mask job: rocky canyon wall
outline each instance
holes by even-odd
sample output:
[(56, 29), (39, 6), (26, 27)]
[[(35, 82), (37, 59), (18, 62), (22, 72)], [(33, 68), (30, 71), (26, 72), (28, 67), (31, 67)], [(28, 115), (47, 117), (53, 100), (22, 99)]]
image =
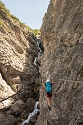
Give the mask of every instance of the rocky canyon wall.
[[(43, 87), (41, 85), (40, 94), (40, 114), (39, 118), (36, 123), (36, 125), (83, 125), (83, 98), (82, 100), (83, 94), (83, 0), (51, 0), (46, 13), (43, 19), (43, 23), (41, 29), (41, 36), (43, 41), (44, 47), (44, 56), (41, 64), (40, 71), (43, 82), (49, 77), (50, 77), (53, 83), (52, 99), (51, 106), (51, 110), (50, 112), (47, 106), (47, 101), (45, 97), (45, 91)], [(62, 79), (69, 80), (71, 81), (61, 81), (58, 79)], [(74, 81), (79, 81), (77, 82), (72, 82)]]
[[(21, 119), (26, 118), (29, 112), (33, 111), (35, 103), (34, 98), (37, 100), (38, 100), (38, 93), (39, 89), (38, 88), (38, 84), (39, 70), (37, 66), (36, 67), (34, 63), (35, 57), (39, 56), (38, 55), (39, 49), (37, 45), (38, 40), (37, 39), (33, 32), (30, 28), (26, 26), (22, 23), (14, 16), (9, 13), (9, 12), (1, 2), (0, 0), (0, 125), (13, 125), (18, 124), (19, 119), (19, 115)], [(22, 115), (20, 114), (23, 113)], [(9, 109), (10, 107), (10, 111)]]

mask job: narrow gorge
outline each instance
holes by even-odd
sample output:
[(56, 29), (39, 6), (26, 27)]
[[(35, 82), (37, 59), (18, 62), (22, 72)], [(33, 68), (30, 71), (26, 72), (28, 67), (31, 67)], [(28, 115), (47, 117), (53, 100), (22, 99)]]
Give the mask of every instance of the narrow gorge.
[[(83, 0), (51, 0), (48, 7), (47, 11), (45, 14), (41, 28), (37, 35), (35, 35), (35, 31), (30, 28), (21, 22), (20, 23), (19, 19), (12, 15), (0, 0), (0, 125), (23, 125), (39, 125), (83, 125)], [(49, 76), (53, 83), (53, 87), (51, 105), (51, 111), (48, 109), (47, 104), (46, 95), (44, 87), (42, 85), (42, 81), (44, 84)], [(29, 116), (35, 114), (34, 112), (38, 110), (40, 112), (29, 120)], [(39, 100), (39, 106), (38, 104), (34, 110), (35, 103), (36, 105)], [(26, 121), (27, 118), (27, 123)]]

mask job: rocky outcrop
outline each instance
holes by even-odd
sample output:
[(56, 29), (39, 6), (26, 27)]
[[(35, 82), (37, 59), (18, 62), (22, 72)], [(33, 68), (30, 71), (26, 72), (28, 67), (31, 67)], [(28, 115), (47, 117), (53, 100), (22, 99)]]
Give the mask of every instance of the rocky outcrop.
[[(49, 4), (47, 12), (44, 17), (43, 22), (41, 29), (41, 34), (42, 40), (44, 44), (44, 55), (40, 69), (41, 76), (44, 83), (47, 78), (49, 75), (53, 83), (52, 101), (51, 106), (51, 110), (50, 112), (47, 106), (47, 101), (45, 97), (45, 91), (43, 87), (41, 87), (40, 94), (40, 114), (39, 118), (36, 123), (36, 125), (83, 125), (83, 111), (82, 113), (83, 108), (82, 104), (83, 86), (83, 15), (83, 1), (81, 0), (55, 0), (51, 0), (50, 4)], [(61, 81), (58, 79), (64, 79), (69, 80), (78, 81), (79, 82), (66, 81)], [(80, 84), (79, 81), (80, 81), (82, 82)]]
[[(10, 14), (9, 12), (1, 2), (0, 0), (0, 111), (3, 113), (0, 113), (1, 118), (0, 121), (2, 124), (3, 125), (5, 125), (5, 120), (2, 121), (2, 117), (6, 119), (5, 115), (7, 110), (9, 117), (13, 117), (13, 118), (20, 115), (25, 112), (28, 114), (26, 110), (26, 102), (28, 106), (27, 99), (29, 102), (28, 98), (33, 98), (37, 100), (38, 100), (39, 92), (38, 84), (39, 84), (38, 80), (39, 76), (39, 68), (36, 66), (34, 64), (35, 57), (39, 56), (38, 55), (39, 50), (40, 51), (37, 45), (37, 41), (38, 41), (32, 30), (19, 21), (16, 17)], [(15, 120), (16, 122), (8, 123), (8, 125), (17, 123), (17, 120)], [(22, 118), (26, 118), (26, 116), (24, 114)], [(33, 108), (34, 110), (34, 106), (32, 105)], [(4, 112), (5, 110), (5, 114), (4, 116)], [(27, 109), (28, 111), (30, 110), (28, 109)]]
[(33, 33), (28, 29), (24, 26), (23, 26), (21, 22), (18, 21), (18, 19), (12, 16), (8, 15), (10, 13), (4, 12), (6, 11), (2, 8), (0, 8), (0, 16), (2, 24), (1, 22), (0, 27), (0, 71), (3, 78), (12, 89), (15, 92), (19, 91), (21, 89), (28, 84), (29, 84), (35, 81), (35, 80), (38, 76), (38, 69), (34, 64), (34, 60), (35, 58), (38, 54), (37, 39)]

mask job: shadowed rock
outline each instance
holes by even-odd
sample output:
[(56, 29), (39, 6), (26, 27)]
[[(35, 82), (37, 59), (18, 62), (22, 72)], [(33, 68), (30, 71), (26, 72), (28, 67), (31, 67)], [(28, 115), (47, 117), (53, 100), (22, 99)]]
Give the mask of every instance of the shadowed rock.
[(45, 91), (43, 87), (41, 87), (40, 94), (40, 115), (36, 123), (36, 125), (73, 125), (82, 124), (83, 115), (82, 111), (83, 107), (82, 99), (83, 91), (83, 84), (78, 82), (79, 83), (64, 81), (59, 81), (59, 79), (74, 80), (83, 82), (83, 54), (83, 15), (83, 1), (81, 0), (55, 0), (51, 0), (46, 13), (43, 19), (43, 23), (41, 29), (41, 37), (43, 42), (44, 48), (44, 54), (43, 58), (41, 62), (40, 72), (42, 79), (43, 82), (45, 82), (49, 75), (53, 83), (52, 102), (51, 107), (51, 111), (47, 111), (47, 101), (45, 97)]

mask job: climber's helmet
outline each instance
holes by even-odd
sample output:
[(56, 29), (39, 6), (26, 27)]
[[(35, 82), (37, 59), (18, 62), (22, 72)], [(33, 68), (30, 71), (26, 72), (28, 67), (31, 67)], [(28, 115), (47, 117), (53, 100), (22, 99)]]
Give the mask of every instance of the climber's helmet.
[(51, 81), (49, 80), (51, 79), (48, 79), (47, 78), (46, 83)]

